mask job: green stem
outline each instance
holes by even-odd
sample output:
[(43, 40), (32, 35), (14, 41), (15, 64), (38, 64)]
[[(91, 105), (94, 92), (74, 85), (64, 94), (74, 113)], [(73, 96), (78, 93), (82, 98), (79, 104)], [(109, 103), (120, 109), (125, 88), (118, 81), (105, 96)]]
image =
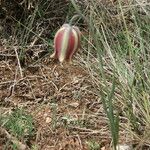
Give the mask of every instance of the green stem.
[(70, 26), (72, 26), (73, 22), (80, 18), (82, 18), (78, 15), (74, 15), (71, 19), (69, 23)]

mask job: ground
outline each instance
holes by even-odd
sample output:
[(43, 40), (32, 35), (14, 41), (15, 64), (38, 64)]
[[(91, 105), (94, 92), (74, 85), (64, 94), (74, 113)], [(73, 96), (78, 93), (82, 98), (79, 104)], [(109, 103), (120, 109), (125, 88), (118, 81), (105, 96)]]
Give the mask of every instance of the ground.
[[(74, 57), (72, 64), (65, 63), (61, 64), (56, 60), (50, 59), (49, 55), (39, 61), (33, 64), (33, 63), (25, 67), (19, 67), (17, 59), (14, 59), (14, 57), (1, 57), (0, 66), (0, 76), (1, 80), (0, 87), (0, 96), (1, 114), (10, 114), (14, 109), (18, 108), (22, 108), (29, 114), (33, 117), (34, 127), (34, 133), (26, 142), (23, 138), (21, 141), (28, 149), (32, 149), (34, 145), (35, 148), (44, 150), (57, 149), (63, 150), (68, 149), (68, 150), (75, 149), (92, 149), (92, 147), (99, 149), (102, 148), (107, 149), (111, 142), (111, 137), (109, 132), (107, 119), (100, 100), (99, 94), (97, 93), (98, 89), (96, 89), (94, 84), (89, 73), (86, 68), (81, 65), (79, 59)], [(1, 133), (0, 137), (0, 141), (1, 147), (5, 147), (7, 139), (6, 135)]]
[[(115, 0), (107, 1), (101, 0), (99, 6), (99, 1), (85, 3), (79, 2), (80, 9), (85, 11), (83, 15), (90, 14), (88, 17), (92, 16), (90, 20), (93, 20), (94, 26), (103, 36), (99, 36), (95, 34), (94, 30), (81, 19), (78, 23), (83, 37), (81, 47), (73, 59), (72, 64), (66, 63), (61, 64), (56, 60), (50, 58), (53, 48), (53, 37), (57, 30), (64, 22), (68, 22), (76, 12), (71, 4), (67, 1), (55, 0), (48, 0), (41, 6), (42, 0), (36, 4), (36, 0), (17, 1), (2, 0), (0, 11), (0, 110), (0, 149), (9, 150), (29, 150), (79, 150), (107, 150), (112, 149), (112, 145), (111, 132), (115, 130), (109, 128), (109, 124), (114, 125), (111, 119), (119, 114), (119, 144), (124, 144), (131, 145), (138, 150), (144, 149), (149, 150), (149, 122), (149, 69), (147, 69), (149, 65), (148, 41), (149, 37), (149, 22), (147, 4), (131, 3), (127, 0), (122, 2), (123, 7)], [(102, 57), (103, 61), (103, 75), (99, 75), (99, 67), (101, 64), (97, 57), (97, 51)], [(104, 112), (100, 90), (107, 106)], [(113, 76), (115, 77), (114, 82), (115, 87), (113, 97), (110, 98), (113, 87)], [(107, 107), (109, 112), (113, 114), (111, 117), (106, 116)], [(94, 44), (95, 38), (100, 40), (98, 45)], [(111, 101), (114, 110), (110, 109)], [(116, 72), (113, 75), (113, 67)], [(24, 10), (25, 14), (20, 16)], [(56, 11), (52, 11), (57, 7)], [(131, 76), (132, 80), (128, 80)], [(129, 52), (132, 51), (132, 56)], [(118, 131), (115, 125), (116, 132)], [(100, 53), (102, 49), (102, 55)]]

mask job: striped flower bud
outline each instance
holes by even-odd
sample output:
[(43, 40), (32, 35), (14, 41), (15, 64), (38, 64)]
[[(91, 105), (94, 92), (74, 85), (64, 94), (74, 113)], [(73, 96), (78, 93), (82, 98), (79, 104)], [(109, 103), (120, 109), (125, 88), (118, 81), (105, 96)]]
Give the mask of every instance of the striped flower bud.
[(54, 52), (51, 56), (52, 58), (56, 58), (57, 59), (61, 62), (66, 61), (64, 60), (71, 62), (72, 57), (73, 55), (78, 49), (80, 45), (80, 32), (79, 28), (75, 26), (71, 26), (68, 24), (64, 24), (56, 33), (55, 37), (54, 38)]

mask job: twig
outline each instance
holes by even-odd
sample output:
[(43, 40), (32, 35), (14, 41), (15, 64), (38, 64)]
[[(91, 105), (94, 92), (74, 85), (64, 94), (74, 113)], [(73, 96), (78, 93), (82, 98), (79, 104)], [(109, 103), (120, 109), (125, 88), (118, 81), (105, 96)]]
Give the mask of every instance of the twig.
[(20, 62), (19, 57), (17, 51), (18, 50), (14, 47), (15, 52), (18, 63), (19, 70), (20, 72), (21, 78), (23, 78), (23, 74)]
[(77, 136), (80, 146), (81, 149), (83, 149), (83, 147), (80, 136), (77, 134)]
[(36, 42), (39, 38), (39, 36), (40, 38), (42, 34), (44, 30), (44, 28), (39, 34), (37, 38), (37, 35), (33, 41), (30, 46), (33, 47)]
[(0, 52), (0, 57), (14, 57), (12, 58), (17, 57), (15, 55), (7, 54), (1, 54)]

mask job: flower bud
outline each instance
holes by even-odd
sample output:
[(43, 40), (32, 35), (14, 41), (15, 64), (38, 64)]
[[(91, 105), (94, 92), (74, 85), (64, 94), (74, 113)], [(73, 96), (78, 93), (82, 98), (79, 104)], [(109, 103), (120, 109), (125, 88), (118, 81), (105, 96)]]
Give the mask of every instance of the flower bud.
[(54, 38), (54, 52), (51, 56), (52, 58), (56, 58), (57, 59), (61, 62), (65, 61), (65, 60), (70, 62), (74, 53), (77, 51), (80, 45), (80, 32), (79, 28), (75, 26), (71, 26), (68, 24), (64, 24), (56, 33), (55, 37)]

